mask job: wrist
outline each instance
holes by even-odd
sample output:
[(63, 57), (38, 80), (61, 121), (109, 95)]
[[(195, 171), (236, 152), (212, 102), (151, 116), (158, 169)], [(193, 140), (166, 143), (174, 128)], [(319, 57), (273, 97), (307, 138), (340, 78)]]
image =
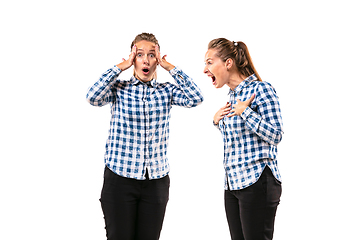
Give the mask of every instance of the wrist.
[(175, 66), (170, 64), (169, 66), (165, 68), (168, 72), (175, 68)]
[(124, 70), (122, 66), (121, 63), (119, 64), (117, 64), (116, 67), (118, 67), (121, 71), (125, 71)]
[(124, 64), (126, 62), (123, 62), (116, 65), (121, 71), (124, 71), (129, 68), (128, 66)]

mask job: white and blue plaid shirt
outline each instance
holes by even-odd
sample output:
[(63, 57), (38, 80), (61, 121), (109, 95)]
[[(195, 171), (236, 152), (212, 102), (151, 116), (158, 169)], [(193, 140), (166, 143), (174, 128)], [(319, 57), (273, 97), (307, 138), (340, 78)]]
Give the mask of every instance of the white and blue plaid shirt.
[(122, 71), (115, 66), (105, 72), (100, 78), (89, 90), (87, 94), (87, 99), (89, 103), (95, 106), (103, 106), (110, 103), (111, 109), (111, 117), (109, 135), (106, 145), (105, 160), (105, 165), (114, 172), (121, 176), (141, 180), (145, 179), (145, 173), (147, 168), (150, 179), (157, 179), (166, 176), (169, 172), (169, 165), (167, 157), (167, 148), (169, 137), (169, 129), (170, 109), (175, 105), (189, 108), (197, 106), (204, 100), (200, 90), (190, 77), (189, 77), (180, 69), (176, 67), (169, 72), (174, 79), (177, 85), (169, 83), (157, 83), (155, 79), (148, 83), (143, 83), (133, 76), (127, 81), (116, 79)]
[(275, 178), (281, 181), (281, 177), (279, 172), (276, 158), (277, 154), (277, 144), (281, 141), (283, 132), (282, 127), (282, 120), (278, 98), (274, 88), (268, 82), (257, 81), (256, 74), (250, 76), (240, 83), (234, 90), (229, 92), (230, 98), (229, 102), (233, 105), (237, 103), (237, 98), (241, 101), (247, 101), (255, 92), (255, 98), (250, 107), (247, 107), (241, 115), (236, 115), (230, 118), (224, 117), (216, 126), (222, 133), (224, 145), (224, 166), (226, 174), (225, 177), (225, 189), (238, 190), (245, 188), (255, 183), (259, 178), (266, 165), (269, 166)]

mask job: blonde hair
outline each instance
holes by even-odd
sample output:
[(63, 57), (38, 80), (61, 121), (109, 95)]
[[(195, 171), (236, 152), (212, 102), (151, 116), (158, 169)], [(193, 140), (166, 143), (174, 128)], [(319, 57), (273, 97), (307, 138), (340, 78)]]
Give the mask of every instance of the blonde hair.
[(132, 48), (136, 43), (144, 40), (154, 43), (154, 44), (159, 46), (159, 50), (160, 50), (160, 46), (157, 39), (156, 38), (154, 34), (150, 33), (140, 33), (142, 34), (138, 34), (135, 38), (131, 44), (131, 50)]
[(234, 42), (230, 41), (225, 38), (218, 38), (209, 42), (208, 49), (213, 49), (217, 50), (216, 56), (220, 58), (224, 62), (229, 58), (233, 59), (236, 65), (237, 69), (243, 76), (248, 77), (253, 74), (255, 74), (258, 80), (262, 81), (259, 75), (254, 66), (247, 47), (244, 42)]

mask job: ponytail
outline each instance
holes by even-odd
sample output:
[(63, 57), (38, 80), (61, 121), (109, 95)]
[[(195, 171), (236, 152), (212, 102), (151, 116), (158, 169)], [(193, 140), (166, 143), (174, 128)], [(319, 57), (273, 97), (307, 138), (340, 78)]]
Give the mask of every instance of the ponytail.
[(263, 81), (262, 80), (259, 75), (254, 66), (248, 49), (245, 43), (241, 42), (234, 42), (234, 45), (236, 49), (236, 65), (238, 69), (241, 74), (247, 77), (253, 74), (255, 74), (259, 81)]

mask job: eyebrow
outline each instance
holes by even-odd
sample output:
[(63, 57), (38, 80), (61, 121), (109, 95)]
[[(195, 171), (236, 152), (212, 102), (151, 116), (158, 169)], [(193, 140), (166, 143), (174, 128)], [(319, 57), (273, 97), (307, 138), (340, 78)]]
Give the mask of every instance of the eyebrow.
[[(140, 49), (136, 49), (139, 51), (144, 51), (146, 50)], [(155, 50), (149, 50), (149, 52), (155, 52)]]

